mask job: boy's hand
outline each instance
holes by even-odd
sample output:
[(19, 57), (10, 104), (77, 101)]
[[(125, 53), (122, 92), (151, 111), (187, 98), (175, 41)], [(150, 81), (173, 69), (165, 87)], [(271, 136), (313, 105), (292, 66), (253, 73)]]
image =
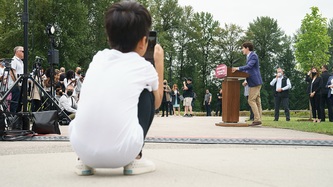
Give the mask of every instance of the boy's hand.
[(164, 61), (164, 51), (162, 47), (158, 44), (156, 44), (154, 48), (154, 59), (155, 65), (159, 63), (163, 63)]
[(164, 70), (164, 51), (162, 47), (158, 44), (156, 44), (154, 50), (154, 62), (156, 71), (158, 75), (159, 87), (160, 88), (156, 91), (154, 91), (155, 101), (155, 109), (158, 109), (161, 103), (163, 95), (163, 90)]

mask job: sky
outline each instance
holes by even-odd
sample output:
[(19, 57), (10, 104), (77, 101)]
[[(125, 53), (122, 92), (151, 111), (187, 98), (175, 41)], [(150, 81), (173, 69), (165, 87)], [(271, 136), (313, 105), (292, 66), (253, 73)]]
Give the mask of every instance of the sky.
[(276, 1), (268, 0), (178, 0), (179, 6), (192, 6), (195, 12), (208, 12), (212, 14), (214, 19), (220, 22), (222, 28), (226, 24), (236, 24), (247, 30), (248, 24), (258, 17), (267, 16), (276, 20), (279, 26), (286, 34), (291, 36), (293, 34), (301, 27), (301, 22), (307, 13), (311, 13), (310, 7), (315, 6), (319, 8), (320, 14), (328, 20), (333, 18), (333, 0), (280, 0)]

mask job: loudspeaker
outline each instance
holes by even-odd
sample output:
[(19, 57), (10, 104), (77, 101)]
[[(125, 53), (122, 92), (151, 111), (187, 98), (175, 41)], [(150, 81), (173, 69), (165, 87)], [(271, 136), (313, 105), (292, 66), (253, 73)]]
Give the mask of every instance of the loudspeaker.
[(48, 62), (54, 64), (54, 65), (58, 65), (59, 63), (59, 51), (56, 49), (51, 49), (53, 50), (49, 50), (48, 57)]

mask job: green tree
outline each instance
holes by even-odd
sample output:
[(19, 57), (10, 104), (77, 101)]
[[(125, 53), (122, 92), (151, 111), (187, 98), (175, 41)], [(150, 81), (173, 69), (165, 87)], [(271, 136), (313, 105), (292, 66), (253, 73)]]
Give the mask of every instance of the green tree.
[(11, 1), (7, 0), (1, 0), (0, 13), (0, 53), (1, 57), (11, 58), (13, 55), (13, 48), (18, 45), (22, 45), (23, 47), (23, 25), (21, 20), (21, 16), (23, 11), (23, 2), (21, 1), (15, 0)]
[(173, 81), (172, 72), (176, 56), (176, 49), (175, 51), (176, 45), (175, 41), (176, 39), (176, 33), (179, 27), (180, 23), (180, 18), (182, 14), (182, 8), (178, 4), (178, 0), (151, 0), (151, 5), (149, 6), (153, 21), (153, 29), (157, 31), (158, 35), (158, 39), (164, 49), (165, 53), (165, 77), (171, 84)]
[(328, 34), (331, 39), (329, 51), (330, 58), (329, 61), (329, 67), (332, 68), (333, 68), (333, 18), (331, 19), (330, 20), (328, 24)]
[(319, 9), (316, 7), (311, 7), (311, 14), (306, 14), (305, 18), (302, 21), (300, 31), (296, 38), (296, 42), (294, 46), (295, 48), (295, 53), (296, 61), (299, 62), (303, 72), (307, 72), (313, 67), (319, 67), (324, 64), (328, 64), (327, 63), (329, 59), (329, 54), (328, 52), (331, 40), (327, 33), (328, 29), (327, 30), (327, 25), (326, 18), (322, 17), (319, 13)]
[(203, 12), (195, 13), (191, 22), (190, 33), (193, 38), (189, 52), (189, 57), (194, 69), (194, 71), (191, 76), (194, 78), (195, 86), (195, 91), (198, 97), (198, 103), (202, 103), (202, 102), (206, 87), (211, 90), (212, 83), (210, 79), (210, 75), (212, 70), (214, 70), (216, 66), (220, 62), (215, 61), (217, 53), (216, 51), (217, 49), (215, 41), (218, 37), (219, 32), (219, 22), (214, 20), (212, 14)]
[(75, 69), (76, 66), (81, 66), (91, 61), (92, 53), (87, 46), (90, 46), (89, 33), (90, 30), (88, 16), (88, 11), (87, 7), (79, 0), (58, 0), (55, 2), (53, 2), (52, 9), (52, 14), (54, 18), (51, 23), (55, 25), (57, 30), (56, 35), (57, 44), (57, 48), (60, 52), (59, 55), (60, 61), (60, 65), (68, 67), (70, 69)]

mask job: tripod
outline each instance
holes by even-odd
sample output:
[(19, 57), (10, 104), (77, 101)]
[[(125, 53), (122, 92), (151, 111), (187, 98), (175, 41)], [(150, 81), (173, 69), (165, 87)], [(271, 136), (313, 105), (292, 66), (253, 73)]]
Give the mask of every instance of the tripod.
[[(5, 102), (7, 97), (8, 97), (15, 86), (19, 86), (17, 85), (25, 79), (30, 81), (33, 85), (37, 87), (42, 94), (46, 97), (47, 101), (51, 102), (50, 105), (58, 111), (58, 115), (62, 115), (64, 117), (69, 121), (71, 121), (71, 120), (68, 115), (64, 112), (57, 103), (57, 101), (51, 95), (47, 93), (41, 85), (34, 79), (32, 75), (23, 74), (23, 75), (18, 78), (10, 89), (8, 89), (2, 94), (1, 92), (0, 104), (1, 108), (0, 108), (5, 117), (7, 121), (10, 121), (11, 120), (7, 117), (11, 116), (16, 115), (10, 112), (9, 113), (9, 108), (6, 104)], [(32, 116), (31, 115), (30, 112), (26, 112), (22, 111), (24, 112), (19, 112), (19, 115), (21, 115), (28, 118)], [(10, 77), (10, 73), (7, 69), (7, 80), (9, 75)], [(29, 130), (30, 127), (25, 127), (27, 128), (23, 130)], [(10, 127), (10, 125), (6, 125), (9, 127)], [(23, 89), (21, 90), (25, 90), (27, 89)], [(21, 128), (23, 127), (18, 127)]]

